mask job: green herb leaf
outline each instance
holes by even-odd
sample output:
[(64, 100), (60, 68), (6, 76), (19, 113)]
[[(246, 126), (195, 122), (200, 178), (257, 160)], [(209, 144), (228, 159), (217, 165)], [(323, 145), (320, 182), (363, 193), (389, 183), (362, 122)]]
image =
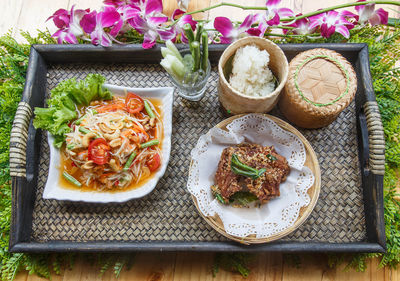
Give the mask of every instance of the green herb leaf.
[(236, 174), (252, 178), (254, 180), (261, 176), (266, 170), (265, 168), (260, 169), (258, 170), (247, 165), (241, 162), (236, 154), (232, 154), (231, 165), (231, 171)]
[(234, 205), (239, 205), (244, 206), (250, 203), (258, 200), (257, 196), (249, 192), (240, 191), (235, 193), (228, 199), (230, 199), (230, 203)]

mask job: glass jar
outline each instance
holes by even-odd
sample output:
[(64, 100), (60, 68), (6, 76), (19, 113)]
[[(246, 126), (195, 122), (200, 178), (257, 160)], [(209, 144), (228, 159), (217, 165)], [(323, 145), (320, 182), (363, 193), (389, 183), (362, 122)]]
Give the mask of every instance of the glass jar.
[[(201, 100), (205, 93), (206, 89), (207, 82), (210, 75), (211, 70), (210, 61), (208, 60), (207, 70), (205, 72), (201, 69), (195, 73), (190, 71), (186, 72), (183, 81), (179, 81), (173, 76), (167, 73), (170, 80), (176, 86), (178, 95), (190, 101), (197, 101)], [(190, 49), (184, 49), (179, 51), (183, 58), (186, 54), (190, 54)]]

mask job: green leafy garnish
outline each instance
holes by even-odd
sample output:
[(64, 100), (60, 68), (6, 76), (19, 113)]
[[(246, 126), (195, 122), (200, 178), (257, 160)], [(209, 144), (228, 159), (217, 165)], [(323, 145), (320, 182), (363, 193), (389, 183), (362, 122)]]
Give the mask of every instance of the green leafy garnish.
[(212, 187), (211, 185), (212, 194), (219, 202), (225, 205), (237, 205), (244, 206), (250, 203), (258, 200), (258, 198), (253, 194), (247, 191), (239, 191), (233, 194), (229, 199), (229, 201), (224, 199), (219, 190), (218, 186), (214, 185)]
[(252, 178), (254, 180), (260, 177), (266, 170), (265, 168), (259, 169), (260, 170), (251, 167), (241, 162), (236, 154), (232, 154), (231, 165), (231, 169), (233, 173), (244, 176)]
[(270, 154), (267, 154), (267, 158), (272, 161), (276, 161), (278, 159), (276, 157)]
[(244, 206), (250, 203), (258, 200), (257, 196), (249, 192), (244, 191), (240, 191), (235, 193), (229, 198), (229, 203), (233, 205), (239, 205)]
[(49, 107), (45, 108), (36, 107), (34, 111), (35, 115), (33, 122), (34, 127), (47, 130), (54, 136), (55, 140), (54, 145), (59, 148), (65, 140), (65, 134), (69, 133), (72, 129), (67, 125), (70, 121), (77, 118), (76, 106), (87, 105), (93, 100), (103, 99), (107, 100), (112, 98), (111, 91), (101, 88), (106, 78), (98, 74), (89, 74), (85, 79), (77, 82), (75, 78), (66, 80), (58, 84), (51, 92), (51, 97), (46, 101)]

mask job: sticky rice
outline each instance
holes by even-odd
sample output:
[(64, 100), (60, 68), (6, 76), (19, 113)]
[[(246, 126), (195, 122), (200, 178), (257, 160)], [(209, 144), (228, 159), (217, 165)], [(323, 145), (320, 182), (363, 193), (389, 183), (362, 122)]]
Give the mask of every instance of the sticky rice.
[(248, 45), (238, 49), (234, 55), (232, 73), (229, 82), (234, 89), (245, 95), (256, 97), (265, 97), (270, 95), (275, 90), (275, 79), (273, 74), (268, 67), (269, 61), (269, 53), (265, 50), (261, 50), (254, 45)]

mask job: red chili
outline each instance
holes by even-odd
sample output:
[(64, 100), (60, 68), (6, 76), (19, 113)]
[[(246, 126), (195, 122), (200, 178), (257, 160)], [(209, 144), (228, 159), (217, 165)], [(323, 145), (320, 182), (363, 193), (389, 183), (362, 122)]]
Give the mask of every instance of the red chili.
[(110, 148), (105, 139), (101, 138), (97, 138), (92, 141), (89, 145), (88, 152), (88, 159), (93, 161), (95, 164), (102, 165), (108, 163), (110, 159)]

